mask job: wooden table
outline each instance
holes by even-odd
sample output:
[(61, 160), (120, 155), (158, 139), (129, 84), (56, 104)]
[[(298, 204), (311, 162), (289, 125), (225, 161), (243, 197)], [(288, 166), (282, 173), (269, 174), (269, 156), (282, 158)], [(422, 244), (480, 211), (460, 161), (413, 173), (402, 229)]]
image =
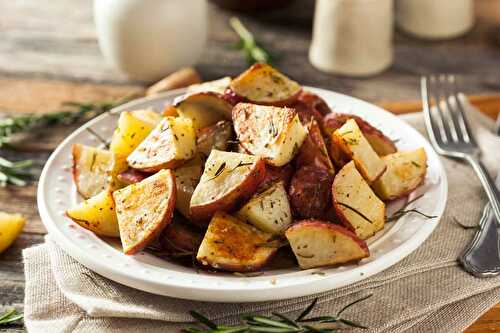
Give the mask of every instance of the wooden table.
[[(142, 92), (146, 83), (130, 81), (107, 66), (100, 55), (93, 26), (90, 0), (71, 1), (55, 0), (42, 3), (37, 1), (14, 0), (0, 2), (0, 32), (0, 112), (43, 112), (57, 109), (63, 100), (98, 101)], [(418, 75), (437, 72), (451, 72), (464, 75), (464, 90), (469, 93), (494, 93), (500, 90), (500, 47), (490, 38), (495, 18), (490, 6), (495, 5), (495, 0), (480, 0), (479, 5), (480, 18), (474, 30), (462, 38), (445, 42), (428, 42), (415, 40), (399, 33), (395, 37), (395, 61), (391, 69), (380, 75), (365, 80), (326, 75), (314, 69), (307, 60), (307, 51), (310, 38), (312, 1), (296, 1), (292, 8), (275, 13), (260, 14), (256, 17), (239, 16), (258, 37), (264, 46), (279, 53), (275, 65), (303, 84), (327, 88), (377, 102), (404, 100), (419, 100)], [(20, 212), (29, 218), (29, 222), (13, 247), (0, 256), (0, 312), (13, 306), (22, 312), (24, 280), (21, 250), (43, 241), (45, 232), (36, 209), (36, 184), (25, 187), (0, 189), (0, 210)], [(197, 68), (205, 79), (237, 74), (246, 67), (243, 57), (236, 51), (228, 50), (227, 46), (237, 40), (234, 34), (228, 27), (227, 20), (231, 14), (210, 7), (211, 23), (208, 46)], [(31, 158), (43, 163), (56, 146), (75, 127), (65, 127), (46, 133), (34, 133), (24, 139), (17, 152), (1, 151), (2, 156), (18, 159)], [(472, 325), (466, 332), (500, 332), (500, 306), (496, 306)], [(414, 104), (384, 103), (387, 107), (395, 111), (418, 109)], [(499, 104), (496, 98), (494, 104), (483, 100), (484, 110), (492, 115), (498, 112)], [(24, 330), (20, 324), (1, 331), (15, 332)]]

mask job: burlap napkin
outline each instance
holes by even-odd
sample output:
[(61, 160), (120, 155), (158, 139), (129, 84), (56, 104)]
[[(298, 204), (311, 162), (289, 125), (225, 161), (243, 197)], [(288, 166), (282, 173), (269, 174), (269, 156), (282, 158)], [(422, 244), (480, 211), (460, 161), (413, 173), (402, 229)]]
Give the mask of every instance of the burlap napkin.
[[(462, 228), (456, 222), (466, 225), (477, 225), (486, 200), (484, 193), (475, 175), (469, 166), (445, 158), (444, 162), (449, 182), (449, 197), (446, 211), (438, 227), (424, 245), (401, 262), (379, 274), (358, 283), (318, 295), (282, 301), (239, 304), (226, 304), (189, 301), (154, 295), (135, 290), (108, 280), (87, 269), (67, 255), (47, 236), (46, 243), (23, 251), (26, 279), (25, 304), (25, 321), (27, 329), (32, 332), (122, 332), (175, 332), (190, 325), (188, 311), (194, 309), (221, 323), (236, 323), (240, 315), (246, 313), (260, 313), (267, 314), (273, 311), (292, 313), (301, 310), (315, 297), (320, 297), (315, 314), (333, 314), (346, 304), (367, 294), (375, 294), (370, 299), (357, 305), (346, 313), (348, 317), (361, 322), (369, 327), (369, 332), (460, 332), (491, 307), (500, 302), (500, 277), (485, 279), (474, 278), (458, 267), (456, 259), (474, 234), (475, 230)], [(500, 141), (484, 129), (478, 131), (477, 135), (485, 153), (487, 163), (491, 169), (499, 166)], [(423, 117), (419, 114), (404, 118), (424, 133)], [(492, 122), (477, 114), (472, 114), (477, 129), (481, 123), (491, 128)]]

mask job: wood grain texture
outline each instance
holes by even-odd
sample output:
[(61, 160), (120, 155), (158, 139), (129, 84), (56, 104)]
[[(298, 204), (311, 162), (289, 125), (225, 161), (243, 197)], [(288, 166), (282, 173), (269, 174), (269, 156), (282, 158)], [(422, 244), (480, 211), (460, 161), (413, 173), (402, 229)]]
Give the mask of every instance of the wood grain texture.
[[(239, 15), (245, 24), (256, 34), (263, 45), (277, 54), (276, 66), (303, 84), (321, 87), (349, 94), (370, 101), (375, 101), (395, 113), (413, 112), (420, 109), (419, 96), (419, 75), (440, 72), (448, 72), (462, 75), (462, 90), (469, 94), (486, 94), (471, 97), (472, 102), (490, 116), (499, 113), (500, 104), (500, 48), (492, 35), (500, 21), (499, 16), (494, 14), (498, 7), (498, 0), (478, 0), (478, 22), (474, 30), (462, 38), (443, 42), (429, 42), (416, 40), (397, 32), (395, 38), (395, 62), (387, 72), (371, 78), (361, 79), (327, 75), (316, 70), (308, 63), (307, 55), (311, 31), (313, 0), (295, 1), (292, 7), (278, 11), (259, 14), (255, 16)], [(42, 4), (33, 0), (0, 1), (0, 29), (2, 33), (0, 40), (0, 112), (43, 112), (58, 109), (61, 102), (70, 100), (83, 101), (100, 101), (144, 92), (145, 82), (131, 82), (108, 66), (100, 55), (92, 19), (92, 0), (71, 1), (53, 0)], [(0, 255), (0, 312), (13, 307), (23, 311), (24, 280), (21, 250), (42, 242), (45, 231), (36, 210), (36, 183), (24, 188), (0, 189), (0, 210), (21, 212), (30, 219), (23, 233), (10, 249)], [(229, 50), (227, 46), (237, 41), (235, 34), (229, 29), (227, 19), (232, 13), (220, 11), (211, 5), (209, 42), (200, 62), (196, 67), (204, 79), (213, 79), (226, 75), (236, 75), (247, 66), (239, 51)], [(16, 151), (1, 150), (0, 155), (14, 159), (32, 158), (42, 164), (61, 140), (75, 129), (74, 125), (46, 132), (40, 131), (19, 138)], [(467, 333), (500, 332), (500, 305), (487, 313), (466, 331)], [(0, 332), (23, 332), (22, 325), (15, 325)]]

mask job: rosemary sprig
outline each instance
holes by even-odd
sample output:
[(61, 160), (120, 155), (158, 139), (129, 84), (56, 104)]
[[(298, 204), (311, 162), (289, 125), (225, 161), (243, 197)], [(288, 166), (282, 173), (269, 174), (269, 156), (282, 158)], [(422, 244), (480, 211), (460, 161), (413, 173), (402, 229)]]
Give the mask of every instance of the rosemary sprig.
[(62, 124), (71, 124), (84, 119), (88, 119), (109, 111), (111, 109), (128, 101), (131, 97), (127, 97), (116, 101), (108, 102), (91, 103), (67, 102), (63, 103), (63, 107), (68, 107), (71, 109), (47, 113), (37, 114), (30, 114), (8, 117), (0, 119), (0, 148), (8, 143), (12, 136), (17, 133), (29, 131), (33, 129)]
[(351, 320), (346, 319), (341, 316), (347, 309), (362, 301), (372, 296), (371, 294), (355, 301), (345, 306), (334, 315), (330, 315), (307, 318), (316, 305), (318, 300), (317, 298), (302, 311), (298, 317), (294, 320), (283, 314), (273, 312), (271, 316), (253, 315), (246, 315), (241, 317), (242, 323), (232, 326), (217, 325), (217, 324), (198, 312), (194, 311), (190, 311), (191, 316), (204, 328), (193, 327), (182, 330), (185, 333), (238, 333), (261, 332), (288, 333), (328, 333), (338, 331), (334, 328), (325, 327), (324, 324), (341, 323), (356, 328), (366, 329), (367, 327)]
[(25, 186), (29, 180), (33, 179), (33, 174), (29, 170), (33, 165), (33, 161), (29, 160), (20, 161), (16, 162), (12, 162), (4, 158), (0, 157), (0, 187), (4, 187), (10, 184), (18, 186)]
[(0, 315), (0, 326), (10, 324), (22, 319), (23, 318), (23, 314), (18, 313), (15, 309), (12, 309), (3, 314)]
[(242, 23), (239, 19), (235, 17), (231, 17), (229, 21), (230, 25), (238, 35), (240, 37), (240, 41), (233, 47), (244, 52), (247, 61), (249, 65), (256, 63), (271, 63), (271, 56), (268, 51), (259, 46), (253, 35)]
[(438, 216), (429, 215), (422, 212), (414, 208), (412, 209), (406, 209), (408, 206), (423, 196), (423, 194), (409, 201), (402, 207), (398, 210), (391, 216), (387, 218), (386, 222), (393, 222), (398, 220), (402, 217), (406, 215), (411, 213), (415, 213), (420, 215), (428, 219), (436, 218)]

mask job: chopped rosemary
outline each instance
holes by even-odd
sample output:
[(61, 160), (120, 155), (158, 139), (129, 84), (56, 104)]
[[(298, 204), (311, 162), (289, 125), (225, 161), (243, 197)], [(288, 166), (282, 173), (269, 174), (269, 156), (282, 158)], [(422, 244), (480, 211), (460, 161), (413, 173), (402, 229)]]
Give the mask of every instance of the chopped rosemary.
[(337, 202), (337, 204), (350, 210), (354, 212), (358, 215), (362, 217), (364, 219), (371, 224), (373, 223), (370, 219), (356, 209), (352, 207), (351, 206), (341, 202)]
[(419, 165), (421, 164), (416, 163), (418, 162), (412, 161), (411, 162), (412, 164), (418, 168), (422, 167)]
[(398, 210), (390, 217), (386, 218), (386, 222), (393, 222), (398, 220), (402, 217), (406, 215), (411, 213), (415, 213), (420, 215), (428, 219), (436, 218), (438, 216), (434, 216), (426, 214), (414, 208), (412, 209), (407, 209), (409, 210), (405, 209), (411, 204), (422, 197), (424, 195), (421, 195), (409, 201), (402, 207)]
[(226, 166), (226, 162), (223, 162), (219, 167), (212, 178), (208, 179), (211, 180), (212, 180), (216, 178), (221, 175), (224, 170)]
[(462, 228), (466, 230), (471, 229), (476, 229), (480, 227), (478, 225), (474, 225), (470, 226), (471, 225), (466, 225), (459, 221), (457, 218), (453, 217), (452, 218), (453, 222)]
[(195, 319), (200, 326), (183, 329), (182, 332), (187, 333), (248, 333), (252, 332), (297, 333), (330, 333), (337, 332), (336, 328), (327, 327), (323, 324), (339, 323), (356, 328), (366, 329), (366, 327), (354, 321), (342, 317), (341, 314), (354, 305), (371, 297), (371, 294), (352, 302), (344, 307), (334, 315), (329, 315), (307, 318), (317, 304), (318, 298), (314, 299), (300, 314), (296, 319), (292, 319), (284, 314), (273, 312), (271, 316), (255, 315), (245, 315), (241, 317), (241, 323), (233, 326), (218, 325), (200, 313), (195, 311), (189, 311), (190, 315)]

